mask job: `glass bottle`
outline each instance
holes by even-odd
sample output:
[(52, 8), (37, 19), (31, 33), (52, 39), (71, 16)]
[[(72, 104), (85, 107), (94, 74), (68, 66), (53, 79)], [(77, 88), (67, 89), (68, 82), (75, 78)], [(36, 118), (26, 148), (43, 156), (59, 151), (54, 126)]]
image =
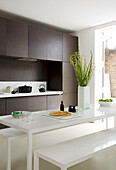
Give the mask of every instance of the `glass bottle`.
[(64, 105), (62, 100), (60, 106), (60, 111), (64, 111)]

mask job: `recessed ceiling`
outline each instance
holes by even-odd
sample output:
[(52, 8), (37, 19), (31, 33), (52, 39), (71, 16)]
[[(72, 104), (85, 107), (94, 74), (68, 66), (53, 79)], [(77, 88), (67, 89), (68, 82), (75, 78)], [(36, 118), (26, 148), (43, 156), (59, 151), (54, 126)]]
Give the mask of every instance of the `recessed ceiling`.
[(114, 21), (116, 20), (116, 0), (0, 0), (0, 6), (1, 10), (14, 14), (24, 17), (47, 24), (63, 29), (72, 31), (76, 31), (79, 30), (98, 25)]

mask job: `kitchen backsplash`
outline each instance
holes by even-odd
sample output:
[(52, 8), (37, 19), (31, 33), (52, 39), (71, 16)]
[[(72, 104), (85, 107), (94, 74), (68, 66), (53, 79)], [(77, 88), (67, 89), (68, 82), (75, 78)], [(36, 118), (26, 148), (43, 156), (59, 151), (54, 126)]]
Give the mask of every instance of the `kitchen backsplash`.
[(25, 82), (23, 81), (12, 82), (8, 81), (10, 82), (6, 81), (8, 82), (3, 81), (5, 82), (0, 82), (0, 92), (4, 92), (5, 93), (6, 92), (6, 88), (9, 86), (11, 86), (13, 90), (15, 90), (20, 86), (24, 86), (24, 85), (28, 86), (32, 86), (32, 93), (36, 93), (39, 92), (39, 86), (42, 84), (46, 85), (45, 86), (45, 90), (47, 90), (47, 82), (45, 81), (28, 81), (30, 82), (26, 81)]

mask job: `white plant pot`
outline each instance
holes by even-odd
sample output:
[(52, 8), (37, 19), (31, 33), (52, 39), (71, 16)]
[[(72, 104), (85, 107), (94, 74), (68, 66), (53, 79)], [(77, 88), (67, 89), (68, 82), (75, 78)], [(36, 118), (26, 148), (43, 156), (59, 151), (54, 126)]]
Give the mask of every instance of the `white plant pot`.
[(78, 86), (78, 108), (81, 109), (89, 109), (90, 107), (90, 87), (88, 86), (84, 87)]

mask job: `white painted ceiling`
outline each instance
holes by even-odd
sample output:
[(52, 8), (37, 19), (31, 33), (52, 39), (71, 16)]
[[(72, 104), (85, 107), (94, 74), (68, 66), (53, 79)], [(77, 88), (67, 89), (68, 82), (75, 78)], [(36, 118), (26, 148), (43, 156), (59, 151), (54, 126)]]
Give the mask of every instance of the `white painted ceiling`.
[(75, 31), (79, 30), (98, 25), (114, 21), (116, 20), (116, 0), (0, 0), (0, 9), (7, 12), (31, 19), (47, 24), (55, 26), (64, 29), (68, 30)]

